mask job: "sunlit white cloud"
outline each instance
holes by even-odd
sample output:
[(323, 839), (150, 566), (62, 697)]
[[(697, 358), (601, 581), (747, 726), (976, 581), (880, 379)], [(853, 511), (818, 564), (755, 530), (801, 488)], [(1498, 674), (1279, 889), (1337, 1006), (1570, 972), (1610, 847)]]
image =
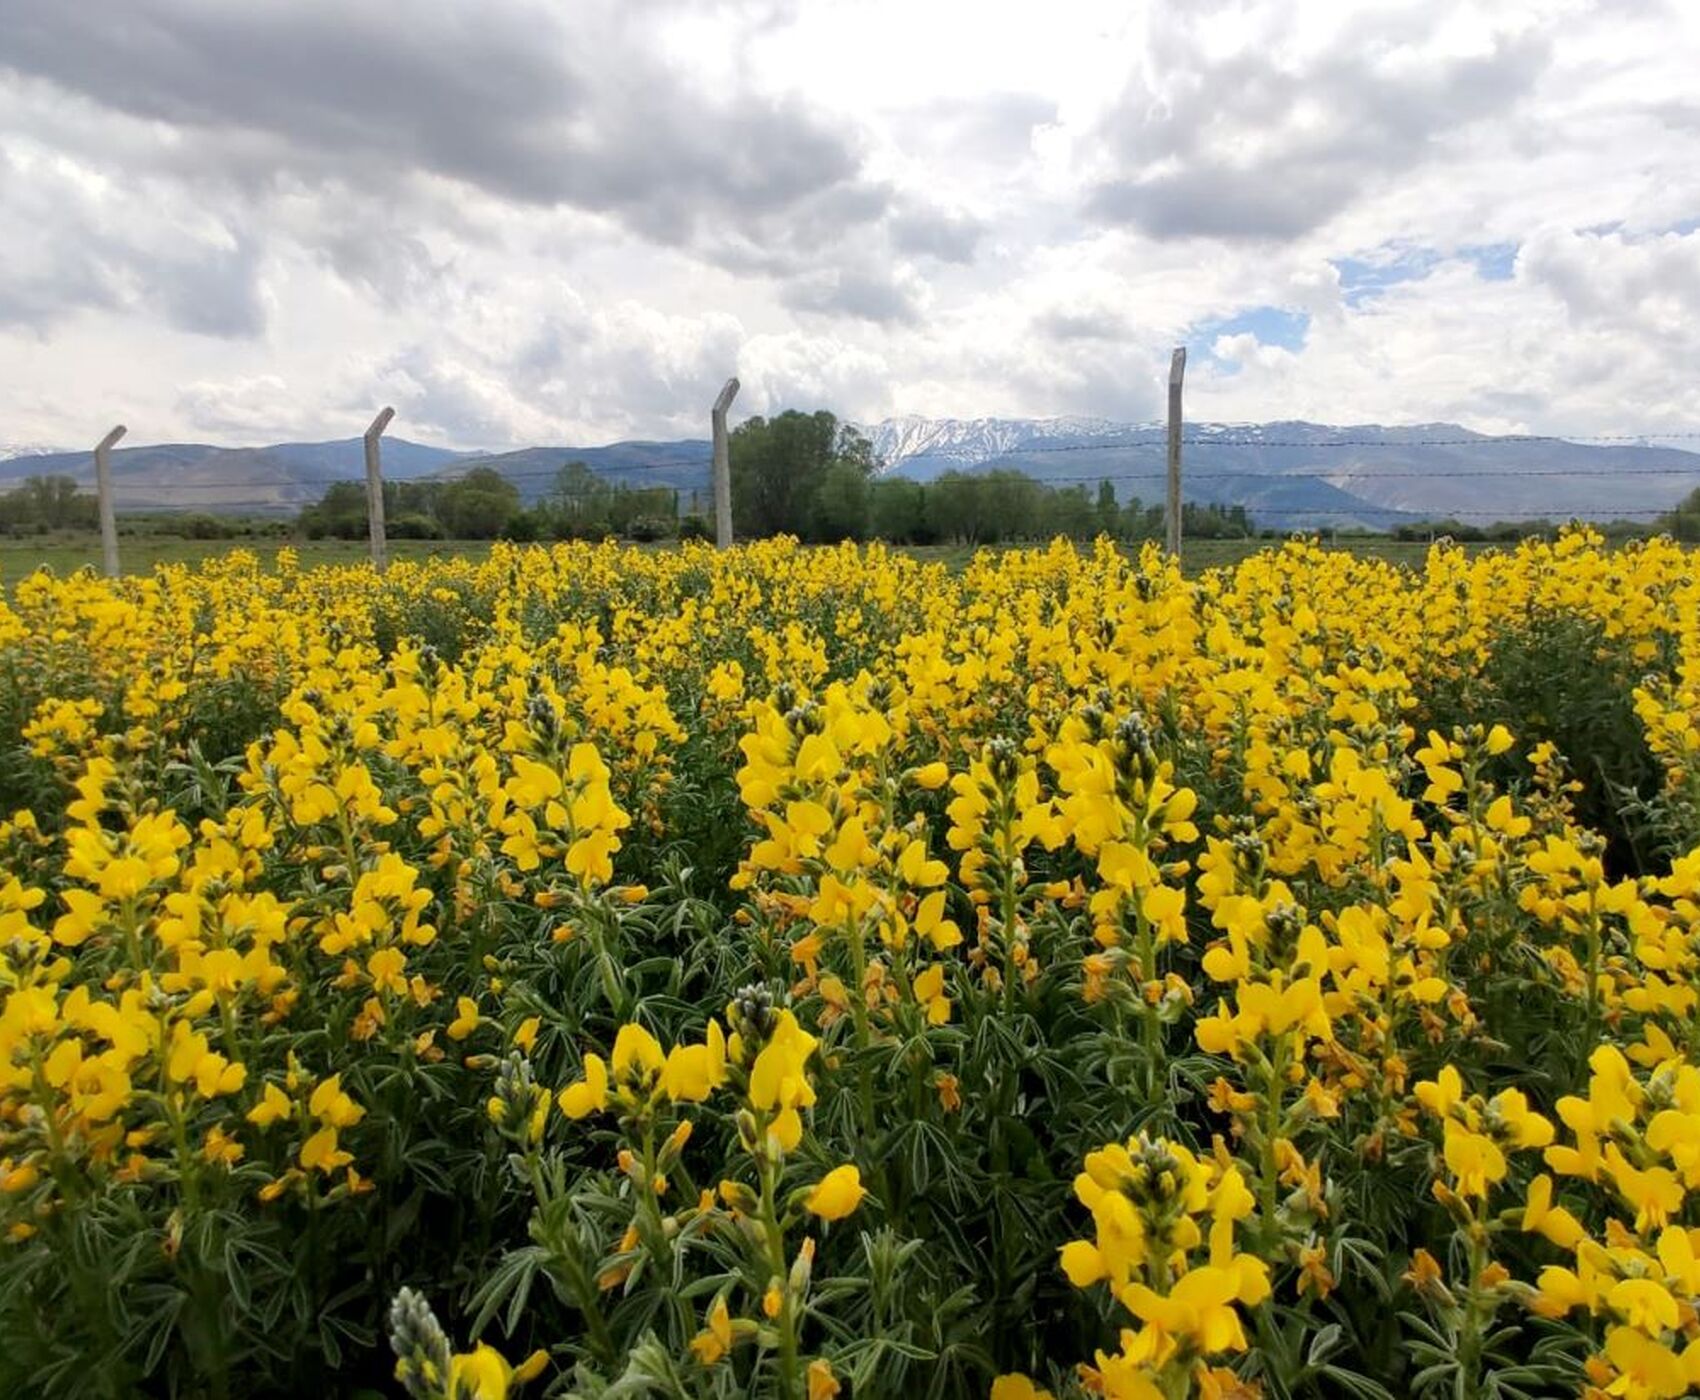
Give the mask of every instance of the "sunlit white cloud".
[(1025, 2), (780, 0), (401, 1), (380, 13), (325, 0), (94, 0), (76, 7), (0, 0), (0, 442), (81, 443), (121, 416), (137, 440), (302, 438), (357, 433), (379, 398), (397, 405), (397, 432), (468, 447), (698, 433), (723, 378), (740, 374), (739, 413), (822, 406), (863, 421), (894, 413), (1154, 416), (1171, 345), (1190, 345), (1189, 410), (1212, 417), (1465, 422), (1476, 427), (1577, 432), (1700, 427), (1700, 111), (1691, 91), (1700, 15), (1678, 0), (1367, 0), (1328, 6), (1221, 0), (1198, 5)]

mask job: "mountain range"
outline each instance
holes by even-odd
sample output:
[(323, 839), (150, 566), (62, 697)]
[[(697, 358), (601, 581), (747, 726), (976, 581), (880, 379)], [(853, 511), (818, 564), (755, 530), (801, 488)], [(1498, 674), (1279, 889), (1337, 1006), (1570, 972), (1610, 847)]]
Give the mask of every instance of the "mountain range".
[[(1700, 453), (1646, 442), (1594, 442), (1479, 434), (1447, 422), (1394, 427), (1283, 422), (1240, 425), (1189, 423), (1184, 436), (1183, 471), (1187, 500), (1245, 507), (1259, 523), (1283, 528), (1382, 527), (1414, 519), (1651, 518), (1700, 486)], [(949, 471), (1016, 469), (1055, 486), (1112, 484), (1120, 501), (1158, 502), (1164, 494), (1166, 436), (1162, 425), (1087, 418), (1019, 419), (934, 419), (902, 417), (862, 426), (887, 474), (924, 481)], [(330, 481), (362, 479), (362, 440), (355, 439), (239, 448), (173, 444), (115, 449), (111, 460), (119, 509), (290, 512), (318, 498)], [(529, 502), (546, 494), (561, 464), (578, 459), (612, 483), (665, 486), (707, 497), (711, 452), (707, 440), (631, 441), (596, 447), (538, 447), (497, 454), (457, 451), (385, 437), (382, 469), (392, 479), (450, 478), (487, 466), (510, 478)], [(62, 473), (92, 484), (91, 454), (0, 447), (0, 489), (28, 475)]]

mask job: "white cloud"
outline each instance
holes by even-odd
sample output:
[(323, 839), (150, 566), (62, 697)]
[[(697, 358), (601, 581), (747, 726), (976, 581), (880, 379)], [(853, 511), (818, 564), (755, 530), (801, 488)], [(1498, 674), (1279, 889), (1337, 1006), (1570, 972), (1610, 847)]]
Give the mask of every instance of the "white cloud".
[[(387, 397), (400, 410), (396, 433), (475, 447), (701, 433), (708, 403), (728, 373), (744, 378), (737, 413), (822, 406), (862, 420), (888, 413), (1153, 415), (1172, 343), (1194, 341), (1188, 409), (1221, 417), (1464, 422), (1484, 428), (1585, 431), (1700, 426), (1690, 367), (1700, 355), (1700, 109), (1691, 94), (1700, 12), (1675, 0), (1370, 0), (1300, 8), (1274, 0), (1057, 4), (1037, 23), (1023, 0), (803, 4), (803, 0), (491, 1), (472, 11), (437, 0), (399, 0), (379, 21), (331, 0), (95, 0), (76, 8), (0, 3), (0, 439), (81, 443), (122, 417), (138, 440), (347, 436)], [(1262, 306), (1310, 318), (1297, 349), (1211, 329)], [(1406, 280), (1352, 293), (1338, 267), (1394, 260)], [(1517, 248), (1508, 277), (1483, 275), (1482, 245)]]

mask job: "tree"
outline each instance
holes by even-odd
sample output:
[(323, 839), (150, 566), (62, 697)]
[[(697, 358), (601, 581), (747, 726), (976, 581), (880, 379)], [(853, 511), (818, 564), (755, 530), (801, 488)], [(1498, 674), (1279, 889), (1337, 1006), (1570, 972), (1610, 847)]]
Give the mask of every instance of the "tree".
[(551, 505), (558, 514), (563, 528), (558, 533), (580, 537), (601, 536), (609, 531), (609, 486), (581, 460), (566, 462), (557, 474), (549, 500)]
[(0, 524), (37, 529), (92, 529), (98, 522), (98, 504), (95, 496), (82, 494), (75, 479), (66, 475), (34, 475), (26, 478), (11, 491), (0, 496)]
[(830, 463), (823, 471), (815, 487), (809, 513), (807, 537), (816, 541), (861, 540), (867, 536), (869, 521), (869, 484), (866, 472), (853, 461), (842, 459)]
[(1110, 480), (1104, 479), (1099, 482), (1096, 511), (1097, 515), (1097, 532), (1115, 538), (1121, 535), (1122, 520), (1114, 485)]
[[(832, 467), (842, 467), (865, 482), (878, 466), (869, 440), (825, 410), (809, 414), (789, 409), (771, 419), (756, 416), (734, 428), (729, 441), (735, 531), (745, 538), (790, 533), (805, 537), (844, 537), (816, 535), (815, 527), (838, 530), (857, 514), (848, 474), (836, 475), (829, 488), (833, 499), (823, 507), (816, 501)], [(864, 500), (860, 511), (864, 527), (866, 506)]]
[(438, 506), (439, 516), (450, 538), (469, 539), (486, 539), (498, 537), (521, 508), (518, 488), (493, 468), (479, 467), (443, 487)]
[(923, 544), (937, 538), (928, 517), (928, 492), (920, 482), (898, 477), (885, 477), (870, 482), (868, 492), (868, 513), (870, 534), (893, 543)]
[(1655, 527), (1660, 531), (1670, 534), (1673, 539), (1683, 542), (1700, 542), (1700, 488), (1697, 488), (1676, 505), (1672, 510), (1659, 518)]
[(330, 484), (318, 503), (303, 509), (298, 526), (309, 539), (326, 538), (360, 539), (369, 532), (366, 489), (363, 484), (350, 481)]
[(1083, 484), (1049, 492), (1050, 517), (1048, 533), (1052, 535), (1064, 535), (1076, 540), (1090, 540), (1102, 529), (1100, 515)]

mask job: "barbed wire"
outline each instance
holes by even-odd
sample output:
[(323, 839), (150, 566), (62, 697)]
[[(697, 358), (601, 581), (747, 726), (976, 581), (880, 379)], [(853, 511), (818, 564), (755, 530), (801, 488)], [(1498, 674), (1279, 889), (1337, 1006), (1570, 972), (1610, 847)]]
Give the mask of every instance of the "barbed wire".
[[(1652, 466), (1487, 468), (1416, 470), (1261, 471), (1220, 466), (1189, 476), (1189, 486), (1202, 481), (1252, 481), (1265, 485), (1314, 482), (1342, 488), (1341, 477), (1357, 488), (1383, 481), (1569, 479), (1579, 481), (1660, 478), (1700, 478), (1699, 458), (1693, 467)], [(300, 489), (364, 484), (358, 472), (289, 477), (267, 484), (250, 477), (205, 477), (189, 481), (127, 482), (120, 467), (113, 484), (132, 510), (149, 504), (236, 507), (297, 507), (303, 502), (289, 497)], [(1700, 441), (1700, 431), (1588, 435), (1526, 434), (1393, 440), (1383, 437), (1287, 438), (1218, 434), (1184, 436), (1182, 445), (1191, 448), (1378, 449), (1392, 453), (1408, 448), (1601, 443)], [(1381, 518), (1392, 524), (1454, 519), (1543, 519), (1554, 513), (1519, 514), (1520, 507), (1443, 509), (1365, 503), (1349, 508), (1200, 501), (1195, 497), (1192, 506), (1240, 506), (1255, 518)], [(1167, 448), (1166, 434), (1155, 428), (1150, 436), (1018, 447), (947, 470), (974, 477), (1002, 467), (1019, 472), (1024, 457), (1081, 452), (1128, 452)], [(559, 466), (503, 469), (489, 459), (472, 459), (447, 471), (386, 481), (397, 486), (447, 486), (466, 480), (477, 470), (492, 470), (510, 482), (556, 480), (577, 458), (569, 457)], [(631, 487), (631, 476), (654, 472), (689, 473), (713, 466), (710, 455), (585, 465), (596, 481)], [(1044, 487), (1166, 481), (1166, 470), (1106, 471), (1029, 478)], [(1673, 505), (1588, 512), (1600, 519), (1653, 518), (1672, 514)], [(951, 463), (951, 456), (923, 451), (903, 460)], [(651, 489), (700, 490), (696, 485), (664, 481)], [(213, 493), (256, 492), (265, 487), (268, 494), (212, 497)]]
[[(269, 483), (257, 482), (252, 476), (239, 478), (199, 478), (193, 481), (148, 483), (126, 482), (122, 469), (115, 466), (112, 485), (119, 490), (128, 487), (147, 490), (204, 490), (228, 488), (252, 488)], [(627, 463), (589, 469), (599, 480), (628, 472), (695, 469), (712, 465), (712, 458), (666, 461)], [(306, 486), (364, 485), (364, 476), (353, 468), (349, 473), (330, 476), (288, 476), (274, 483), (281, 487)], [(414, 485), (449, 484), (467, 479), (472, 469), (452, 475), (435, 475), (404, 477), (390, 476), (385, 478), (385, 485)], [(516, 469), (511, 472), (489, 467), (507, 480), (557, 478), (568, 462), (558, 467)], [(20, 486), (26, 477), (12, 478)]]
[[(1370, 470), (1348, 475), (1355, 483), (1395, 480), (1498, 480), (1544, 478), (1607, 480), (1622, 478), (1700, 478), (1700, 464), (1690, 467), (1654, 467), (1495, 469), (1421, 471), (1411, 470)], [(114, 488), (127, 493), (194, 492), (233, 489), (253, 489), (264, 484), (247, 477), (186, 482), (126, 482), (120, 478), (114, 480)], [(1335, 483), (1343, 472), (1256, 471), (1216, 469), (1202, 475), (1214, 479)], [(1090, 484), (1103, 481), (1165, 481), (1167, 472), (1155, 470), (1147, 472), (1094, 472), (1031, 478), (1042, 485)], [(683, 470), (712, 463), (679, 463), (636, 464), (591, 471), (598, 481), (616, 480), (624, 471)], [(357, 477), (291, 478), (275, 483), (279, 488), (365, 484)], [(410, 486), (448, 485), (468, 479), (465, 475), (453, 477), (391, 478), (385, 485)], [(501, 473), (504, 480), (558, 479), (558, 469), (528, 469)], [(996, 469), (997, 459), (989, 459), (957, 474), (975, 477)], [(923, 484), (939, 478), (893, 478), (886, 474), (880, 479), (907, 479)]]

